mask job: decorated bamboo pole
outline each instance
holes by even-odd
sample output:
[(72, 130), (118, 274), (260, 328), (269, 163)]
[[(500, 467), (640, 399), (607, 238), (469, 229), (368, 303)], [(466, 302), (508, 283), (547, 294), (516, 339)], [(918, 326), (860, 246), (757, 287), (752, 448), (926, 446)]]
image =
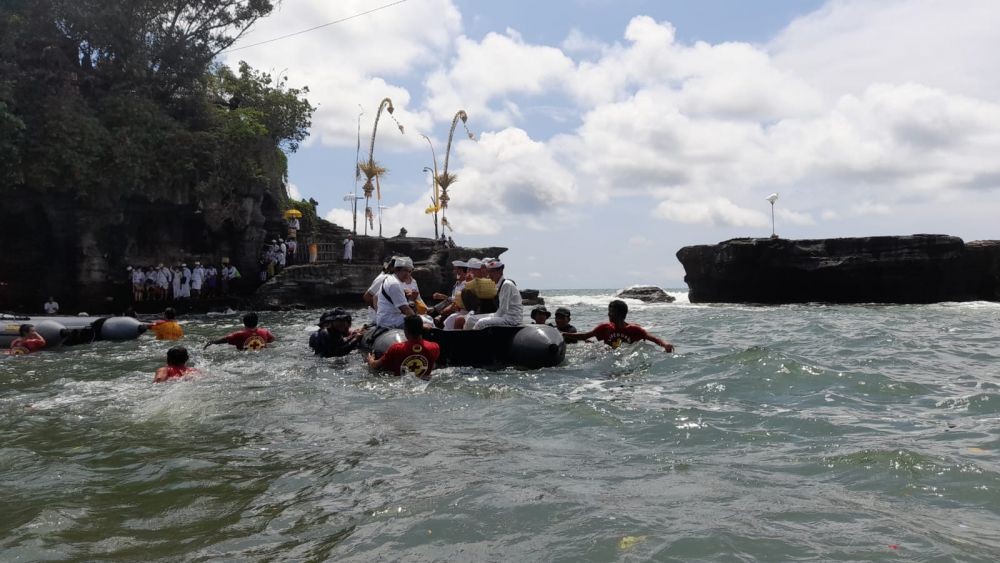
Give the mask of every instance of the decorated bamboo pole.
[(435, 239), (438, 239), (438, 213), (441, 209), (440, 205), (438, 185), (438, 175), (436, 159), (436, 154), (432, 143), (428, 136), (423, 134), (421, 135), (428, 143), (432, 152), (433, 172), (433, 182), (432, 191), (433, 195), (432, 206), (424, 211), (428, 213), (433, 213), (433, 216)]
[(452, 122), (449, 134), (444, 163), (444, 168), (441, 174), (436, 176), (436, 184), (440, 186), (441, 192), (439, 200), (442, 216), (441, 224), (451, 229), (450, 223), (448, 223), (445, 210), (447, 209), (450, 198), (448, 194), (448, 188), (457, 181), (457, 177), (453, 174), (449, 174), (448, 169), (450, 154), (454, 133), (460, 119), (466, 129), (466, 133), (471, 140), (475, 138), (468, 129), (466, 125), (468, 117), (464, 110), (459, 110), (455, 115)]
[(386, 96), (381, 102), (378, 108), (374, 122), (373, 130), (370, 141), (370, 145), (369, 156), (367, 162), (359, 164), (359, 168), (366, 175), (366, 181), (363, 187), (366, 204), (366, 216), (369, 220), (365, 225), (365, 229), (364, 234), (367, 235), (368, 226), (371, 222), (372, 211), (370, 205), (370, 198), (375, 189), (373, 180), (385, 173), (385, 169), (377, 165), (374, 160), (374, 146), (379, 122), (382, 111), (386, 109), (391, 115), (394, 111), (391, 99)]

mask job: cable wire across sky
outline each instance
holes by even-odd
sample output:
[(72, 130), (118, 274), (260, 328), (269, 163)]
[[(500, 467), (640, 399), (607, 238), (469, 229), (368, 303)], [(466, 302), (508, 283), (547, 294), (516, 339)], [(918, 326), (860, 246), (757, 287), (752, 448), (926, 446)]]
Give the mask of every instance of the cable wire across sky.
[(397, 1), (387, 4), (362, 12), (306, 29), (252, 44), (238, 47), (231, 48), (221, 52), (223, 54), (246, 49), (274, 42), (303, 34), (360, 17), (405, 3), (409, 0), (397, 0)]

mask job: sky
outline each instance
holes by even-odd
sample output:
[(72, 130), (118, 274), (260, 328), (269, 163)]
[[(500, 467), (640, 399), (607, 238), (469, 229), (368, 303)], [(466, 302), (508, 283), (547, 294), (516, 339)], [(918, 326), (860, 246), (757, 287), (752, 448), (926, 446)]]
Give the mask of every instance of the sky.
[(270, 17), (260, 21), (223, 59), (287, 77), (290, 86), (308, 86), (316, 110), (309, 140), (289, 158), (289, 192), (294, 197), (315, 198), (324, 217), (350, 229), (352, 215), (344, 196), (353, 192), (360, 116), (361, 159), (365, 161), (380, 100), (390, 97), (396, 112), (382, 115), (375, 138), (374, 159), (389, 170), (381, 182), (383, 235), (434, 236), (433, 217), (424, 212), (431, 202), (431, 144), (443, 169), (449, 130), (457, 110), (467, 111), (468, 121), (455, 129), (448, 170), (457, 175), (447, 213), (455, 241), (462, 246), (504, 246), (507, 275), (523, 288), (618, 288), (636, 284), (683, 288), (683, 268), (674, 255), (683, 246), (771, 235), (771, 208), (765, 197), (777, 191), (773, 228), (781, 237), (794, 239), (925, 233), (952, 234), (970, 240), (1000, 238), (1000, 32), (1000, 3), (993, 0), (558, 0), (538, 1), (408, 0), (348, 21), (259, 46), (243, 47), (384, 6), (395, 0), (284, 0)]

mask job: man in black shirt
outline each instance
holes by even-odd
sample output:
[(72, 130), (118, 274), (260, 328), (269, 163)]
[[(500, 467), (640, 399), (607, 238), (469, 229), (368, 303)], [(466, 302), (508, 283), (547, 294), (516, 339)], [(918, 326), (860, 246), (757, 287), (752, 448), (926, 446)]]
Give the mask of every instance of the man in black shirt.
[(574, 333), (578, 332), (574, 326), (570, 324), (570, 320), (571, 314), (569, 309), (564, 307), (558, 307), (555, 312), (555, 324), (549, 324), (555, 327), (561, 332), (566, 333)]
[(361, 338), (361, 331), (352, 331), (350, 327), (352, 322), (352, 316), (342, 308), (337, 308), (323, 314), (319, 321), (319, 330), (310, 336), (309, 344), (315, 354), (325, 358), (334, 357), (341, 357), (347, 355), (357, 347)]

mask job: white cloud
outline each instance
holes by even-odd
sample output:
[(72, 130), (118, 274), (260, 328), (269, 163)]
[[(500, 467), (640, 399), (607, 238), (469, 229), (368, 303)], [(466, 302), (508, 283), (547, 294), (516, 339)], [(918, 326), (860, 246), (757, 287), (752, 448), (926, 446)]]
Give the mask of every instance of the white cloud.
[(669, 200), (661, 202), (653, 211), (654, 216), (682, 223), (702, 224), (726, 226), (759, 228), (770, 226), (769, 218), (763, 213), (738, 206), (728, 199), (718, 197), (702, 201), (675, 201)]
[(654, 241), (651, 240), (646, 237), (640, 235), (636, 235), (629, 238), (626, 244), (631, 247), (649, 247), (654, 245)]
[[(231, 65), (243, 59), (258, 69), (288, 76), (291, 86), (309, 85), (309, 100), (320, 107), (314, 115), (312, 133), (308, 142), (341, 147), (354, 147), (357, 135), (358, 103), (366, 112), (362, 127), (362, 144), (367, 144), (378, 102), (389, 96), (397, 108), (396, 116), (407, 128), (429, 130), (432, 123), (431, 114), (412, 108), (410, 91), (392, 79), (402, 79), (433, 64), (439, 54), (448, 50), (453, 36), (461, 31), (461, 15), (451, 0), (424, 0), (419, 3), (407, 3), (295, 37), (226, 54), (226, 59)], [(281, 3), (271, 16), (260, 21), (253, 30), (237, 47), (284, 35), (368, 10), (372, 6), (364, 0), (347, 0), (332, 2), (298, 0)], [(422, 141), (417, 135), (389, 135), (380, 122), (380, 141), (385, 134), (386, 148), (416, 148)]]
[(509, 128), (495, 133), (484, 133), (476, 143), (463, 143), (454, 147), (464, 167), (456, 171), (459, 180), (449, 189), (450, 199), (449, 221), (466, 234), (490, 234), (498, 232), (503, 224), (540, 229), (561, 219), (576, 202), (577, 192), (574, 175), (556, 160), (550, 148), (543, 143), (533, 140), (521, 129)]
[(547, 46), (526, 44), (516, 31), (509, 29), (505, 34), (489, 33), (479, 42), (460, 36), (456, 42), (456, 57), (446, 67), (431, 74), (425, 84), (429, 96), (427, 107), (433, 115), (450, 116), (458, 109), (464, 108), (480, 122), (496, 128), (512, 125), (520, 115), (520, 108), (516, 102), (507, 97), (516, 94), (538, 94), (556, 86), (561, 78), (572, 71), (573, 64), (570, 58), (557, 48)]
[(851, 207), (852, 213), (856, 215), (868, 215), (883, 216), (891, 214), (891, 209), (887, 205), (871, 202), (873, 201), (868, 200), (859, 203)]
[[(832, 0), (816, 12), (795, 21), (768, 44), (680, 42), (672, 24), (643, 16), (632, 18), (618, 42), (603, 42), (573, 29), (558, 47), (529, 43), (515, 29), (488, 33), (479, 41), (462, 35), (461, 16), (450, 0), (426, 0), (432, 5), (379, 12), (379, 34), (373, 37), (371, 22), (360, 22), (314, 41), (296, 42), (273, 53), (254, 51), (257, 67), (280, 69), (283, 61), (296, 60), (293, 83), (310, 83), (321, 105), (313, 131), (319, 143), (354, 147), (358, 102), (366, 106), (361, 143), (367, 145), (376, 101), (390, 95), (409, 134), (399, 135), (387, 115), (380, 126), (378, 150), (426, 151), (417, 133), (448, 122), (461, 107), (483, 133), (478, 143), (461, 142), (453, 149), (451, 169), (459, 174), (448, 216), (463, 234), (492, 234), (512, 225), (538, 229), (573, 216), (575, 205), (601, 205), (621, 195), (648, 199), (652, 216), (671, 222), (757, 229), (771, 226), (762, 197), (775, 190), (796, 194), (795, 208), (779, 203), (775, 211), (780, 223), (806, 226), (847, 217), (885, 216), (903, 205), (951, 201), (951, 212), (961, 213), (964, 192), (1000, 189), (1000, 75), (992, 71), (1000, 64), (999, 4), (990, 0)], [(296, 15), (272, 30), (286, 32), (363, 5), (358, 0), (334, 5), (306, 1), (286, 4), (281, 13)], [(547, 138), (532, 138), (525, 99), (556, 105), (571, 128)], [(384, 220), (416, 222), (426, 205), (426, 195), (386, 211)], [(405, 87), (422, 82), (422, 93)]]
[(289, 181), (286, 185), (286, 190), (288, 195), (290, 199), (297, 201), (303, 199), (300, 191), (297, 185)]
[(1000, 35), (996, 31), (996, 22), (1000, 21), (1000, 3), (993, 0), (832, 0), (820, 9), (793, 22), (767, 46), (777, 66), (818, 87), (832, 98), (849, 93), (859, 94), (875, 83), (914, 83), (955, 93), (996, 100), (1000, 87), (996, 56), (1000, 51)]

